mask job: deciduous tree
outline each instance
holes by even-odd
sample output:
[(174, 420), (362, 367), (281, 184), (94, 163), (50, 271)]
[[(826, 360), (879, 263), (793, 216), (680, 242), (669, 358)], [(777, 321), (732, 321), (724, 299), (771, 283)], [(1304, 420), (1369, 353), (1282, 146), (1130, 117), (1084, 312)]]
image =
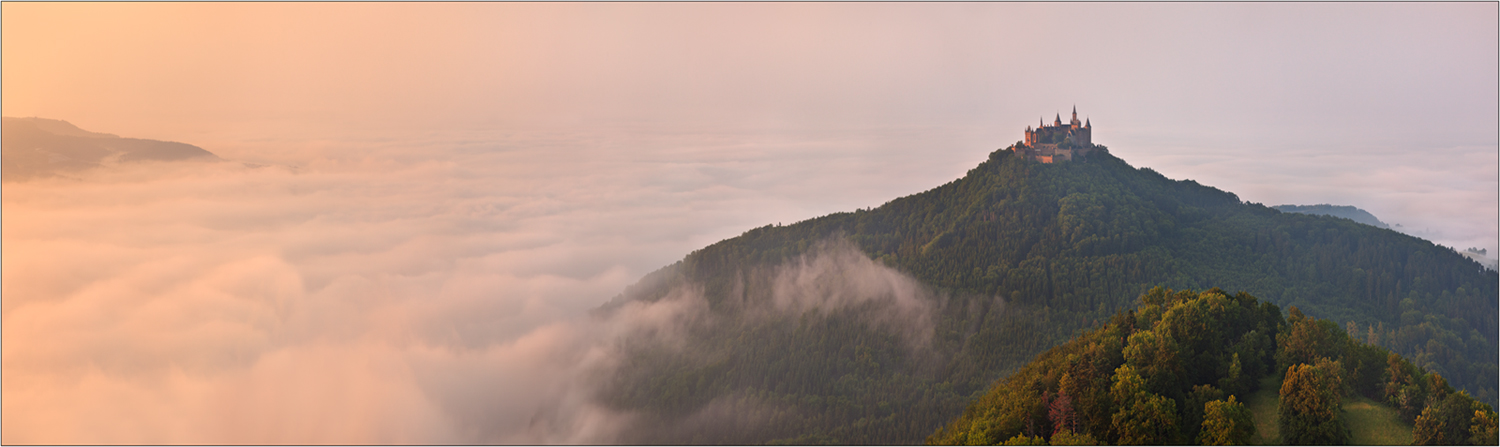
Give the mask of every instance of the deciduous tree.
[(1289, 366), (1280, 391), (1279, 416), (1282, 440), (1290, 444), (1319, 445), (1348, 444), (1349, 434), (1345, 427), (1340, 413), (1342, 384), (1339, 374), (1342, 368), (1339, 363), (1322, 358), (1314, 365), (1300, 364)]
[(1174, 401), (1145, 390), (1145, 381), (1128, 365), (1123, 365), (1116, 370), (1114, 385), (1111, 390), (1117, 409), (1112, 418), (1112, 428), (1118, 435), (1118, 443), (1124, 445), (1137, 445), (1164, 444), (1174, 442), (1178, 431), (1176, 405)]
[(1216, 400), (1205, 403), (1204, 408), (1204, 417), (1198, 439), (1200, 445), (1248, 445), (1253, 438), (1256, 432), (1252, 417), (1248, 409), (1241, 403), (1237, 401), (1235, 396), (1231, 396), (1226, 400)]

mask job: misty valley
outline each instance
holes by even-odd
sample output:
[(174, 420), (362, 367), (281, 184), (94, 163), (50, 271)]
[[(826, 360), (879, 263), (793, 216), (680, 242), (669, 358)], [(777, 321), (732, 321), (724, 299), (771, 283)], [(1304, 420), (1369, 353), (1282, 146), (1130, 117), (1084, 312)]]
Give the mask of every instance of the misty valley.
[(1496, 445), (1500, 381), (1500, 62), (1500, 2), (521, 1), (394, 2), (0, 1), (0, 445)]
[[(1235, 194), (1131, 166), (1101, 146), (1055, 163), (1035, 153), (1001, 148), (958, 180), (875, 207), (763, 227), (703, 247), (637, 280), (608, 272), (571, 292), (586, 311), (512, 330), (499, 323), (517, 310), (552, 313), (531, 300), (498, 300), (452, 284), (481, 284), (495, 271), (525, 271), (532, 258), (485, 258), (436, 267), (415, 262), (409, 247), (433, 245), (457, 252), (537, 243), (485, 236), (503, 208), (469, 202), (435, 213), (427, 173), (381, 176), (415, 195), (371, 208), (305, 220), (327, 204), (363, 203), (365, 189), (325, 189), (325, 174), (220, 162), (159, 172), (132, 159), (166, 163), (223, 160), (195, 146), (86, 132), (64, 121), (5, 118), (5, 178), (9, 191), (106, 190), (112, 181), (153, 209), (182, 211), (199, 199), (177, 200), (180, 181), (221, 197), (253, 203), (235, 219), (217, 210), (195, 217), (228, 234), (250, 231), (228, 247), (251, 254), (267, 239), (292, 248), (211, 267), (210, 281), (169, 288), (168, 296), (222, 296), (225, 301), (187, 301), (183, 311), (255, 314), (240, 327), (202, 328), (217, 344), (184, 345), (170, 367), (94, 355), (87, 367), (121, 375), (208, 375), (250, 367), (263, 390), (321, 362), (335, 375), (302, 378), (329, 386), (346, 374), (395, 387), (387, 406), (429, 406), (453, 419), (453, 442), (675, 444), (1055, 444), (1495, 443), (1497, 273), (1449, 248), (1397, 232), (1360, 209), (1327, 205), (1270, 207), (1241, 201)], [(329, 235), (384, 217), (432, 236), (462, 228), (456, 237), (371, 247), (376, 238), (356, 233), (309, 242), (290, 229), (312, 224)], [(150, 302), (158, 272), (189, 268), (181, 256), (125, 286)], [(483, 180), (447, 164), (418, 166), (450, 178)], [(513, 289), (555, 287), (555, 276), (500, 285)], [(341, 325), (319, 326), (317, 314), (361, 315)], [(126, 221), (166, 240), (156, 220)], [(113, 294), (73, 291), (111, 309)], [(248, 187), (289, 205), (252, 204), (267, 199), (238, 192)], [(598, 300), (621, 282), (634, 283), (600, 306)], [(342, 263), (367, 269), (360, 275), (325, 267)], [(398, 216), (430, 214), (416, 224)], [(376, 380), (391, 370), (410, 376)], [(284, 354), (260, 354), (282, 343)]]

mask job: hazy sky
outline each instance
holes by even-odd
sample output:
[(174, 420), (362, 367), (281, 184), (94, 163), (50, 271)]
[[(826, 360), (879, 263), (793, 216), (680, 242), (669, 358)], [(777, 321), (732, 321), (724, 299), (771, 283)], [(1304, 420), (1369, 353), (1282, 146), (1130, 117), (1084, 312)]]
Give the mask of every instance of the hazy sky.
[[(4, 443), (467, 442), (605, 442), (626, 418), (591, 406), (575, 379), (600, 363), (613, 332), (596, 329), (581, 316), (641, 277), (697, 248), (758, 226), (873, 206), (950, 181), (1022, 135), (1024, 127), (1077, 105), (1101, 143), (1127, 162), (1230, 191), (1254, 203), (1352, 204), (1446, 246), (1497, 248), (1497, 5), (1493, 3), (1235, 3), (1231, 4), (835, 3), (8, 3), (3, 3), (3, 114), (67, 120), (87, 130), (196, 144), (227, 159), (271, 166), (135, 166), (64, 180), (4, 184)], [(539, 429), (535, 415), (560, 409), (573, 415)]]

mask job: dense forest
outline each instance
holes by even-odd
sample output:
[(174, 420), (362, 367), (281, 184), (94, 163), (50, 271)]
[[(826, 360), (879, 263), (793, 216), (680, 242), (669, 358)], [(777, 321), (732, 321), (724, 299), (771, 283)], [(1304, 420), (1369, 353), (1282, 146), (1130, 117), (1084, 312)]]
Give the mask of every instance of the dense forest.
[[(1070, 163), (1040, 164), (1001, 150), (957, 181), (874, 208), (829, 215), (785, 226), (766, 226), (704, 248), (652, 274), (598, 310), (604, 316), (632, 302), (656, 302), (690, 290), (704, 298), (711, 322), (687, 327), (688, 341), (666, 348), (648, 343), (635, 344), (617, 376), (599, 392), (608, 406), (641, 414), (645, 423), (624, 442), (915, 444), (942, 427), (995, 383), (1048, 350), (1135, 307), (1135, 298), (1158, 286), (1184, 290), (1214, 287), (1253, 293), (1264, 303), (1296, 307), (1307, 316), (1338, 322), (1346, 337), (1396, 353), (1479, 401), (1494, 405), (1497, 394), (1497, 274), (1447, 248), (1393, 231), (1333, 217), (1283, 213), (1190, 180), (1173, 181), (1146, 168), (1136, 169), (1103, 150)], [(892, 325), (869, 324), (890, 307), (874, 302), (858, 306), (767, 314), (753, 310), (770, 305), (780, 287), (771, 273), (839, 244), (850, 246), (879, 265), (915, 279), (932, 292), (921, 295), (931, 306), (919, 345)]]
[(1343, 399), (1358, 395), (1394, 407), (1403, 422), (1415, 425), (1410, 434), (1414, 445), (1496, 445), (1496, 414), (1493, 407), (1449, 386), (1441, 374), (1430, 372), (1385, 349), (1350, 336), (1334, 322), (1308, 317), (1292, 306), (1284, 319), (1279, 307), (1242, 292), (1231, 296), (1216, 288), (1200, 293), (1155, 289), (1140, 297), (1140, 308), (1117, 313), (1108, 323), (1047, 352), (1000, 383), (966, 409), (963, 415), (928, 438), (928, 444), (1009, 445), (1188, 444), (1217, 445), (1249, 445), (1258, 433), (1243, 398), (1255, 391), (1263, 376), (1270, 375), (1279, 386), (1276, 420), (1279, 438), (1266, 441), (1297, 445), (1349, 444), (1352, 437), (1341, 410)]

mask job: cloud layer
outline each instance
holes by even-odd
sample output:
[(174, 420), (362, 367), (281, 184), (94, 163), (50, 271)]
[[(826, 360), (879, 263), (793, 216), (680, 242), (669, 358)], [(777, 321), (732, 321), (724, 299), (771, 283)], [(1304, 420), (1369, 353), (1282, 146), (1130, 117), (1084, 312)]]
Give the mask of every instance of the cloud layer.
[[(3, 438), (4, 443), (281, 443), (591, 442), (611, 439), (631, 418), (590, 404), (587, 378), (610, 365), (610, 340), (623, 334), (675, 332), (656, 323), (697, 313), (690, 291), (614, 325), (589, 323), (585, 313), (644, 275), (693, 250), (754, 227), (872, 206), (949, 182), (1016, 139), (1037, 115), (1064, 112), (1075, 100), (1113, 154), (1176, 179), (1190, 178), (1260, 203), (1353, 204), (1445, 245), (1496, 249), (1496, 4), (1490, 3), (1400, 4), (646, 3), (376, 3), (13, 3), (3, 3), (4, 115), (66, 119), (89, 131), (192, 143), (228, 159), (268, 166), (148, 164), (88, 173), (83, 179), (9, 183), (3, 187)], [(892, 291), (921, 295), (900, 280), (835, 256), (808, 258), (780, 279), (789, 292), (861, 272)], [(785, 311), (838, 309), (843, 298), (824, 290), (825, 301), (787, 301)], [(730, 396), (702, 414), (755, 405)]]
[[(976, 145), (965, 134), (932, 129), (902, 133), (797, 134), (773, 137), (760, 133), (602, 133), (416, 136), (385, 141), (269, 142), (227, 156), (269, 164), (257, 169), (235, 164), (146, 164), (87, 172), (83, 178), (8, 183), (4, 189), (4, 443), (582, 443), (624, 440), (639, 417), (597, 404), (598, 378), (615, 368), (627, 341), (688, 348), (684, 335), (714, 320), (693, 284), (681, 285), (669, 299), (626, 307), (612, 319), (598, 322), (586, 313), (649, 272), (697, 248), (753, 227), (868, 206), (959, 177), (972, 161), (901, 149), (926, 145)], [(859, 311), (873, 327), (897, 330), (917, 347), (930, 335), (930, 305), (942, 301), (918, 284), (837, 243), (781, 266), (745, 273), (771, 291), (764, 309), (772, 315)], [(674, 427), (753, 427), (763, 406), (745, 396), (725, 395)], [(1443, 181), (1438, 164), (1370, 167), (1430, 183), (1407, 200), (1464, 193), (1466, 185)]]
[[(776, 195), (827, 187), (820, 178), (771, 188), (756, 185), (785, 178), (767, 161), (821, 140), (783, 145), (685, 137), (636, 136), (626, 144), (659, 148), (630, 160), (621, 160), (595, 139), (512, 138), (480, 151), (462, 140), (401, 149), (376, 145), (299, 151), (298, 164), (248, 168), (235, 164), (149, 164), (86, 172), (83, 178), (7, 183), (4, 191), (4, 441), (8, 443), (263, 443), (606, 442), (630, 419), (592, 404), (590, 378), (609, 368), (618, 350), (611, 341), (654, 332), (662, 343), (677, 339), (673, 328), (702, 313), (703, 301), (686, 288), (679, 299), (627, 310), (611, 322), (590, 321), (586, 313), (649, 271), (709, 242), (765, 220), (790, 220), (817, 207), (853, 208), (892, 187), (871, 180), (823, 203), (795, 202)], [(884, 289), (902, 312), (915, 312), (917, 285), (847, 249), (777, 274), (782, 296), (818, 296), (822, 301), (777, 300), (787, 312), (838, 308)], [(792, 293), (834, 279), (845, 285), (866, 283), (849, 275), (884, 279), (871, 291), (824, 286), (813, 295)], [(571, 166), (534, 162), (559, 148), (592, 155)], [(859, 155), (824, 151), (805, 170)], [(726, 157), (722, 144), (746, 148)]]

